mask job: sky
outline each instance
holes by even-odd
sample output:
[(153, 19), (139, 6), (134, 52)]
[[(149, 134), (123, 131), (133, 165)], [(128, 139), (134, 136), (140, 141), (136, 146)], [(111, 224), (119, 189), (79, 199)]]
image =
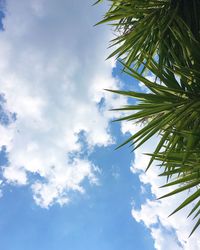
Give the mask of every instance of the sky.
[(155, 199), (168, 191), (157, 188), (165, 181), (157, 177), (159, 170), (155, 164), (146, 174), (144, 171), (149, 159), (143, 153), (152, 151), (159, 138), (155, 137), (133, 153), (128, 146), (115, 151), (116, 146), (123, 142), (129, 136), (139, 129), (138, 125), (125, 122), (121, 123), (111, 122), (123, 114), (109, 111), (112, 107), (119, 107), (131, 101), (125, 98), (105, 91), (104, 89), (128, 89), (136, 91), (146, 91), (144, 86), (128, 76), (121, 73), (121, 66), (114, 59), (105, 60), (111, 51), (107, 48), (115, 33), (108, 25), (94, 26), (101, 19), (107, 8), (106, 4), (92, 6), (93, 2), (89, 0), (20, 0), (0, 0), (0, 24), (1, 28), (0, 37), (0, 184), (0, 249), (5, 250), (55, 250), (59, 249), (78, 250), (149, 250), (156, 249), (161, 250), (170, 249), (199, 250), (200, 243), (197, 232), (188, 239), (193, 223), (185, 219), (188, 213), (189, 207), (169, 218), (167, 217), (188, 193), (162, 200)]

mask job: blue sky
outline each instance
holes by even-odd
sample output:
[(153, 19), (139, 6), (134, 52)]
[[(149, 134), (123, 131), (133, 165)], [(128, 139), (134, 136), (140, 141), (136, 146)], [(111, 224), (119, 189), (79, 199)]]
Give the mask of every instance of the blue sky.
[[(92, 1), (46, 0), (9, 0), (0, 2), (1, 10), (0, 59), (0, 167), (0, 230), (1, 250), (30, 250), (34, 249), (49, 250), (61, 249), (78, 250), (127, 250), (176, 249), (197, 250), (200, 243), (196, 233), (191, 240), (187, 239), (192, 224), (183, 220), (187, 210), (173, 217), (166, 218), (178, 202), (172, 198), (162, 202), (154, 199), (162, 194), (163, 190), (157, 189), (164, 181), (157, 178), (158, 171), (155, 166), (146, 173), (143, 173), (149, 159), (141, 153), (152, 151), (158, 137), (154, 138), (133, 154), (130, 148), (126, 147), (116, 151), (115, 148), (131, 134), (138, 130), (138, 126), (128, 123), (112, 123), (121, 114), (107, 110), (126, 104), (130, 100), (104, 91), (105, 88), (116, 89), (130, 89), (136, 91), (145, 91), (144, 86), (128, 76), (121, 73), (121, 66), (113, 60), (104, 61), (110, 52), (107, 48), (109, 40), (113, 38), (113, 31), (106, 25), (93, 27), (101, 18), (107, 7), (106, 4), (92, 7)], [(183, 200), (184, 194), (178, 198)]]
[[(0, 228), (2, 249), (12, 250), (13, 249), (19, 250), (24, 249), (53, 249), (74, 249), (78, 250), (85, 249), (94, 249), (98, 250), (103, 249), (107, 250), (134, 249), (154, 249), (152, 240), (147, 230), (140, 224), (135, 222), (131, 216), (131, 200), (141, 201), (139, 182), (138, 177), (131, 174), (128, 166), (132, 157), (129, 151), (124, 149), (119, 152), (114, 151), (114, 145), (103, 149), (96, 149), (90, 156), (95, 163), (101, 166), (100, 186), (91, 188), (87, 185), (87, 194), (81, 196), (74, 194), (72, 203), (67, 206), (60, 207), (59, 205), (55, 205), (47, 210), (39, 207), (35, 205), (28, 188), (7, 188), (4, 195), (1, 200), (0, 213), (1, 211)], [(112, 132), (121, 140), (125, 138), (120, 136), (119, 125), (113, 125)]]
[[(29, 188), (25, 187), (20, 187), (6, 186), (3, 190), (4, 194), (1, 199), (0, 212), (2, 216), (0, 220), (0, 225), (1, 243), (4, 249), (8, 250), (13, 249), (42, 249), (74, 249), (78, 250), (85, 249), (94, 249), (98, 250), (103, 249), (107, 250), (136, 249), (154, 249), (152, 240), (147, 228), (146, 230), (142, 224), (135, 222), (131, 216), (131, 205), (134, 200), (139, 208), (143, 198), (140, 189), (140, 182), (138, 176), (131, 174), (129, 167), (134, 156), (129, 149), (124, 148), (115, 152), (115, 147), (127, 138), (127, 136), (123, 136), (118, 123), (111, 123), (110, 127), (112, 135), (116, 138), (115, 144), (104, 148), (96, 146), (88, 157), (95, 165), (99, 166), (101, 172), (99, 175), (100, 185), (91, 188), (86, 182), (87, 193), (82, 196), (75, 194), (72, 195), (72, 203), (66, 206), (55, 205), (48, 209), (43, 209), (37, 206), (34, 202)], [(5, 148), (2, 148), (0, 158), (2, 167), (7, 164)], [(83, 133), (80, 137), (80, 141), (84, 146), (86, 151), (88, 146)], [(113, 75), (121, 77), (120, 65), (113, 70)], [(1, 123), (7, 124), (8, 117)], [(7, 114), (2, 112), (1, 117), (5, 117)], [(83, 152), (83, 158), (87, 153), (88, 152)]]

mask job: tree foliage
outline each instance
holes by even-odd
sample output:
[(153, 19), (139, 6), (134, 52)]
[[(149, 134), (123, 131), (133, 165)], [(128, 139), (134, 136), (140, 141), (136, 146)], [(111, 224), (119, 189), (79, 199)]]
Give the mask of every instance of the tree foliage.
[[(149, 93), (143, 93), (130, 91), (112, 90), (108, 90), (118, 94), (127, 96), (138, 100), (137, 104), (133, 105), (131, 104), (114, 110), (124, 110), (130, 112), (130, 115), (118, 119), (118, 121), (137, 121), (145, 120), (146, 124), (143, 128), (132, 136), (120, 146), (130, 143), (135, 150), (144, 143), (151, 137), (156, 134), (160, 134), (160, 140), (153, 154), (150, 155), (151, 157), (147, 170), (155, 159), (160, 162), (161, 172), (160, 176), (165, 176), (167, 181), (164, 187), (171, 186), (175, 186), (174, 191), (165, 195), (161, 198), (167, 197), (190, 189), (189, 197), (182, 202), (172, 214), (178, 211), (190, 203), (194, 204), (189, 216), (193, 215), (193, 218), (197, 221), (190, 235), (196, 230), (200, 223), (200, 134), (200, 24), (200, 0), (109, 0), (110, 6), (103, 19), (99, 24), (104, 23), (108, 23), (112, 25), (116, 32), (116, 38), (111, 41), (111, 46), (117, 47), (109, 57), (115, 57), (120, 59), (124, 67), (125, 72), (144, 84), (149, 89)], [(147, 72), (152, 73), (155, 77), (155, 81), (150, 81), (146, 76)]]

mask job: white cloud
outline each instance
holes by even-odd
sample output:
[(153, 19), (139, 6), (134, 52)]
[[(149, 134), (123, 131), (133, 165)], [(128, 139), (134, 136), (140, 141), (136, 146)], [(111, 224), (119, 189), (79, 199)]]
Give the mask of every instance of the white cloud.
[[(160, 228), (151, 228), (151, 234), (154, 239), (156, 239), (154, 246), (155, 246), (155, 249), (161, 250), (165, 250), (167, 249), (172, 250), (177, 249), (175, 250), (180, 250), (182, 249), (182, 245), (178, 242), (177, 241), (176, 237), (174, 235), (172, 231), (171, 233), (169, 232), (167, 233), (163, 228), (159, 227)], [(162, 236), (165, 235), (165, 237)]]
[(84, 188), (80, 184), (87, 176), (92, 184), (97, 182), (96, 178), (92, 169), (92, 165), (90, 162), (82, 160), (77, 160), (75, 162), (64, 169), (61, 167), (55, 166), (57, 167), (52, 167), (51, 172), (49, 170), (49, 175), (46, 179), (47, 183), (42, 183), (37, 181), (32, 185), (32, 189), (34, 193), (34, 198), (37, 204), (41, 206), (46, 208), (50, 205), (52, 205), (55, 201), (61, 204), (68, 203), (70, 200), (68, 193), (70, 191), (77, 191), (84, 194)]
[[(70, 202), (70, 191), (84, 192), (83, 180), (87, 179), (94, 184), (96, 168), (88, 159), (81, 159), (78, 154), (72, 161), (68, 155), (72, 152), (79, 152), (83, 149), (78, 139), (81, 131), (85, 132), (90, 151), (95, 145), (106, 146), (114, 141), (109, 131), (109, 121), (114, 114), (107, 111), (112, 105), (119, 106), (124, 102), (123, 98), (111, 95), (102, 90), (106, 88), (117, 88), (117, 82), (112, 76), (112, 70), (113, 62), (104, 61), (109, 52), (105, 49), (112, 34), (104, 27), (93, 28), (93, 24), (100, 20), (102, 12), (105, 6), (91, 7), (92, 1), (66, 0), (27, 0), (18, 1), (12, 0), (7, 0), (7, 10), (4, 25), (5, 31), (0, 33), (0, 83), (1, 87), (0, 92), (5, 94), (8, 110), (17, 113), (17, 121), (6, 127), (0, 126), (1, 137), (0, 145), (6, 145), (9, 156), (9, 166), (4, 167), (4, 176), (5, 182), (21, 185), (31, 185), (36, 203), (43, 207), (47, 207), (56, 202), (62, 204)], [(105, 97), (104, 108), (98, 109), (98, 103)], [(35, 182), (30, 178), (30, 174), (35, 176)]]
[[(149, 157), (143, 154), (153, 152), (159, 138), (155, 136), (135, 151), (135, 158), (131, 168), (132, 173), (139, 175), (139, 178), (142, 185), (146, 186), (146, 191), (148, 191), (149, 184), (151, 192), (155, 198), (151, 201), (146, 195), (146, 201), (141, 205), (140, 209), (136, 209), (133, 202), (132, 215), (137, 222), (143, 222), (145, 226), (149, 229), (154, 242), (155, 249), (162, 250), (168, 249), (171, 250), (177, 249), (192, 250), (198, 250), (200, 245), (199, 234), (199, 229), (189, 239), (188, 237), (196, 221), (192, 221), (186, 218), (191, 209), (191, 205), (173, 215), (170, 217), (167, 216), (188, 196), (187, 192), (178, 194), (174, 196), (159, 200), (155, 199), (169, 192), (174, 187), (168, 188), (158, 188), (165, 183), (165, 179), (157, 176), (160, 172), (160, 171), (155, 162), (146, 173), (144, 172), (149, 162)], [(140, 129), (139, 125), (133, 125), (126, 123), (122, 124), (123, 133), (129, 132), (132, 134)], [(143, 190), (143, 195), (145, 195)]]

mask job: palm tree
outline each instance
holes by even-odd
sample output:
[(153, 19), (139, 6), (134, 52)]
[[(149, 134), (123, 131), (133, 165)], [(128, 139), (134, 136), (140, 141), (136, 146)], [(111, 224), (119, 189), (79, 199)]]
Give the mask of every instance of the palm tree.
[[(160, 66), (178, 64), (182, 64), (185, 66), (199, 65), (200, 52), (199, 48), (200, 34), (199, 32), (200, 28), (200, 0), (114, 0), (110, 0), (111, 6), (105, 15), (104, 19), (98, 23), (112, 22), (111, 25), (114, 26), (117, 33), (117, 37), (111, 41), (111, 46), (119, 46), (109, 57), (115, 56), (120, 57), (124, 56), (127, 67), (135, 63), (138, 67), (142, 62), (147, 61), (157, 55), (159, 55), (159, 62)], [(102, 0), (97, 1), (101, 2)]]
[[(108, 90), (123, 95), (140, 100), (136, 105), (128, 105), (114, 110), (124, 110), (132, 112), (129, 116), (121, 117), (118, 121), (126, 120), (131, 121), (140, 121), (145, 119), (146, 125), (138, 132), (132, 136), (119, 147), (129, 142), (135, 149), (144, 143), (155, 134), (160, 134), (160, 140), (153, 154), (151, 154), (151, 159), (147, 168), (148, 169), (154, 160), (160, 161), (162, 171), (161, 176), (166, 176), (167, 183), (165, 186), (179, 185), (174, 191), (160, 198), (163, 198), (192, 188), (190, 195), (186, 200), (182, 202), (172, 214), (178, 211), (190, 203), (194, 201), (198, 200), (191, 211), (189, 216), (195, 213), (194, 218), (199, 217), (190, 235), (193, 233), (200, 223), (200, 191), (199, 187), (200, 183), (200, 74), (199, 70), (200, 62), (200, 0), (110, 0), (111, 6), (100, 23), (109, 22), (115, 27), (117, 37), (112, 41), (111, 46), (119, 46), (109, 57), (116, 56), (121, 59), (125, 72), (143, 83), (150, 91), (150, 93), (141, 93), (130, 91)], [(154, 73), (156, 81), (152, 82), (145, 77), (144, 71)]]

